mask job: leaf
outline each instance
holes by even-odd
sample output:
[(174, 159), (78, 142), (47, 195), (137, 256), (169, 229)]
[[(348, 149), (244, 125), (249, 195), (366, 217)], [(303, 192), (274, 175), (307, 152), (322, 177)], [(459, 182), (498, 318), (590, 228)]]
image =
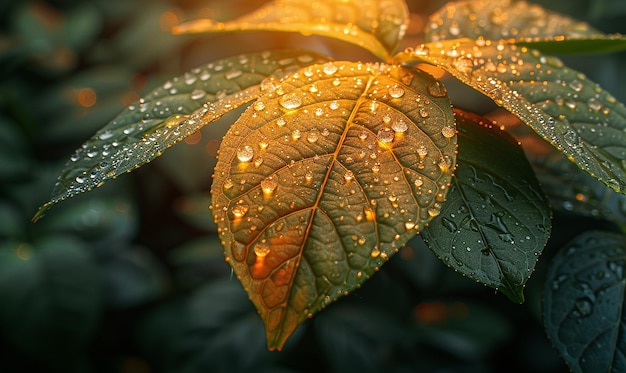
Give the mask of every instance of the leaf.
[(203, 19), (187, 22), (173, 29), (175, 33), (214, 33), (252, 31), (271, 31), (298, 32), (305, 35), (318, 35), (331, 37), (363, 47), (385, 61), (397, 47), (404, 34), (408, 24), (408, 10), (404, 1), (398, 0), (345, 0), (340, 2), (331, 0), (320, 1), (298, 0), (276, 0), (248, 14), (229, 22), (218, 22), (208, 19)]
[(38, 219), (57, 202), (100, 186), (109, 180), (139, 167), (157, 157), (165, 150), (199, 129), (229, 112), (255, 99), (265, 90), (272, 90), (280, 78), (297, 68), (328, 59), (311, 52), (288, 50), (284, 51), (265, 52), (236, 56), (211, 63), (168, 81), (139, 101), (131, 105), (80, 147), (71, 157), (53, 189), (51, 200), (42, 206), (33, 219)]
[(539, 5), (529, 3), (525, 1), (507, 0), (468, 0), (449, 3), (430, 16), (425, 36), (427, 41), (437, 41), (462, 38), (493, 40), (508, 39), (519, 40), (540, 38), (538, 39), (560, 37), (582, 38), (602, 36), (601, 32), (597, 31), (588, 24), (545, 9)]
[(524, 1), (507, 0), (503, 1), (476, 1), (472, 0), (449, 3), (437, 12), (430, 16), (425, 37), (427, 41), (437, 41), (464, 38), (490, 40), (499, 40), (503, 39), (546, 52), (555, 53), (584, 53), (616, 51), (626, 49), (626, 39), (620, 35), (606, 35), (593, 28), (588, 24), (546, 9), (536, 4), (531, 4)]
[(535, 166), (537, 176), (542, 187), (550, 199), (553, 209), (569, 213), (596, 218), (602, 218), (626, 226), (626, 196), (615, 192), (609, 189), (588, 174), (581, 171), (562, 154), (556, 151), (530, 160)]
[(397, 62), (426, 62), (440, 67), (474, 89), (485, 94), (495, 102), (515, 115), (563, 153), (580, 167), (616, 191), (623, 192), (626, 182), (626, 108), (610, 94), (588, 79), (581, 73), (564, 66), (561, 60), (555, 57), (543, 55), (538, 51), (502, 42), (464, 39), (425, 44), (411, 53), (402, 53), (397, 56)]
[(513, 301), (520, 303), (524, 300), (523, 289), (549, 236), (551, 211), (547, 201), (522, 150), (510, 136), (503, 132), (484, 127), (490, 124), (480, 117), (456, 110), (459, 141), (458, 167), (453, 178), (453, 183), (441, 212), (421, 234), (432, 250), (444, 263), (470, 278), (501, 291)]
[(625, 287), (624, 268), (626, 261), (626, 241), (623, 236), (611, 233), (598, 231), (591, 231), (580, 235), (562, 249), (553, 259), (546, 279), (544, 295), (544, 323), (548, 336), (565, 361), (573, 372), (617, 372), (626, 370), (624, 328), (624, 303)]
[(283, 82), (278, 89), (259, 98), (230, 129), (221, 146), (212, 189), (214, 216), (226, 250), (226, 257), (265, 321), (269, 349), (280, 349), (297, 326), (334, 300), (358, 287), (437, 213), (444, 199), (455, 162), (456, 139), (450, 102), (442, 85), (425, 72), (381, 64), (329, 63), (305, 68)]
[(0, 295), (3, 300), (3, 305), (0, 309), (0, 327), (3, 337), (3, 342), (8, 342), (25, 356), (48, 363), (61, 360), (67, 362), (83, 355), (94, 337), (100, 320), (103, 296), (101, 278), (97, 267), (77, 241), (70, 236), (59, 236), (43, 239), (32, 246), (23, 242), (14, 247), (5, 241), (0, 247)]

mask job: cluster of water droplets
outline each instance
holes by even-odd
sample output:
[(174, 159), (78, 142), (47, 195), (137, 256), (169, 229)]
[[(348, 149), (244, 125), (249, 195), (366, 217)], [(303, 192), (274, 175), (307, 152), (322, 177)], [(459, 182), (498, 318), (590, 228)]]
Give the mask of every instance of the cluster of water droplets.
[(473, 38), (481, 36), (486, 39), (495, 40), (515, 38), (523, 38), (537, 40), (544, 38), (551, 38), (555, 36), (576, 38), (599, 34), (586, 24), (544, 9), (538, 5), (518, 1), (507, 0), (498, 2), (486, 1), (461, 2), (454, 4), (448, 4), (430, 17), (427, 35), (430, 41), (437, 41), (465, 37)]

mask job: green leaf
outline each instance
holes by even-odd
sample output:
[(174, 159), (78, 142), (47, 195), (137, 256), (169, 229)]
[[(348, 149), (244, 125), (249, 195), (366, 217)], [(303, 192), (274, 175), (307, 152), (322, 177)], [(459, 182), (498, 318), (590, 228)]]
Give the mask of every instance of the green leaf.
[(547, 201), (522, 150), (510, 136), (503, 132), (484, 127), (490, 123), (480, 117), (457, 111), (457, 127), (459, 131), (459, 145), (458, 164), (450, 191), (440, 213), (421, 234), (433, 251), (444, 263), (470, 278), (501, 291), (513, 301), (521, 303), (524, 299), (523, 289), (549, 236), (551, 211)]
[(397, 62), (425, 62), (441, 67), (469, 86), (485, 94), (498, 104), (517, 116), (584, 170), (618, 192), (622, 192), (626, 185), (626, 108), (610, 94), (588, 79), (581, 73), (564, 66), (560, 59), (542, 54), (538, 51), (503, 42), (464, 39), (426, 44), (412, 52), (405, 52), (397, 55)]
[(544, 295), (544, 323), (548, 336), (565, 361), (573, 372), (618, 372), (626, 370), (624, 328), (624, 301), (626, 289), (626, 280), (624, 276), (624, 267), (626, 263), (626, 241), (623, 236), (607, 232), (591, 231), (580, 235), (567, 245), (554, 257), (546, 279)]
[(0, 247), (0, 295), (3, 300), (3, 305), (0, 309), (0, 327), (4, 341), (10, 341), (12, 346), (25, 355), (46, 362), (62, 360), (66, 362), (84, 354), (94, 335), (100, 319), (102, 303), (102, 284), (98, 269), (77, 242), (69, 236), (60, 236), (43, 239), (32, 246), (24, 242), (14, 247), (5, 242)]
[(252, 31), (271, 31), (298, 32), (308, 36), (312, 34), (331, 37), (363, 47), (384, 61), (395, 50), (403, 37), (408, 24), (408, 8), (403, 0), (345, 0), (340, 2), (332, 0), (317, 1), (301, 0), (275, 0), (252, 12), (230, 22), (218, 22), (208, 19), (201, 19), (185, 23), (175, 28), (174, 33), (214, 33)]
[(450, 102), (442, 85), (426, 73), (396, 66), (342, 62), (306, 67), (282, 83), (278, 89), (259, 98), (230, 129), (222, 144), (212, 187), (214, 217), (226, 250), (226, 257), (265, 321), (269, 349), (280, 349), (296, 326), (339, 297), (355, 289), (371, 275), (410, 238), (438, 213), (445, 196), (455, 162), (456, 139)]
[(606, 35), (593, 28), (588, 24), (554, 12), (547, 10), (536, 4), (531, 4), (524, 1), (507, 0), (503, 1), (472, 1), (451, 2), (437, 12), (430, 16), (425, 37), (427, 41), (436, 41), (463, 38), (490, 40), (498, 40), (503, 39), (545, 52), (554, 53), (587, 53), (608, 52), (626, 49), (626, 38), (621, 35)]
[(286, 51), (264, 52), (237, 56), (213, 62), (168, 81), (139, 101), (131, 105), (80, 147), (71, 157), (53, 189), (51, 200), (40, 208), (34, 219), (41, 217), (51, 206), (60, 201), (100, 186), (109, 180), (139, 167), (157, 157), (165, 150), (199, 129), (229, 112), (255, 99), (265, 90), (273, 90), (279, 79), (303, 66), (329, 60), (314, 53), (295, 50)]
[(462, 38), (493, 40), (508, 39), (516, 40), (553, 38), (557, 37), (584, 38), (602, 36), (602, 33), (594, 29), (588, 24), (545, 9), (539, 5), (523, 1), (509, 0), (467, 0), (448, 3), (436, 13), (430, 15), (425, 37), (427, 41), (437, 41)]
[(531, 160), (535, 168), (537, 177), (550, 200), (552, 208), (563, 212), (596, 218), (602, 218), (626, 226), (626, 196), (615, 192), (609, 189), (588, 174), (581, 171), (562, 154), (556, 150), (548, 155), (538, 156)]

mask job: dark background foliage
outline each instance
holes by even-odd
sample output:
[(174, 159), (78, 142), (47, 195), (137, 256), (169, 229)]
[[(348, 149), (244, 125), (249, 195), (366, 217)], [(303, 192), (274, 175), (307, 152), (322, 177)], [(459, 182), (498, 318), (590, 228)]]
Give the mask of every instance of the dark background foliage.
[[(335, 371), (438, 372), (487, 372), (510, 371), (557, 372), (567, 371), (542, 330), (540, 309), (542, 281), (548, 261), (556, 249), (583, 229), (608, 226), (607, 222), (556, 213), (554, 233), (526, 290), (527, 302), (521, 306), (445, 268), (416, 237), (360, 290), (337, 302), (302, 326), (279, 354), (266, 351), (263, 324), (225, 262), (207, 206), (212, 171), (219, 140), (234, 116), (202, 130), (152, 163), (93, 192), (62, 203), (35, 225), (30, 220), (39, 205), (46, 201), (55, 180), (72, 151), (129, 104), (166, 79), (219, 57), (277, 47), (303, 47), (329, 54), (338, 59), (367, 60), (373, 57), (357, 48), (325, 39), (273, 33), (194, 37), (169, 35), (168, 28), (182, 21), (202, 17), (229, 19), (257, 6), (260, 1), (158, 0), (59, 0), (22, 1), (0, 0), (0, 372), (214, 372), (218, 371), (293, 372)], [(546, 2), (545, 6), (588, 21), (605, 32), (622, 32), (626, 8), (622, 0), (561, 0)], [(624, 102), (624, 54), (568, 58), (567, 62), (601, 84)], [(412, 23), (404, 46), (417, 44), (425, 16), (442, 5), (443, 1), (411, 1)], [(483, 98), (452, 90), (454, 103), (486, 114), (495, 108)]]

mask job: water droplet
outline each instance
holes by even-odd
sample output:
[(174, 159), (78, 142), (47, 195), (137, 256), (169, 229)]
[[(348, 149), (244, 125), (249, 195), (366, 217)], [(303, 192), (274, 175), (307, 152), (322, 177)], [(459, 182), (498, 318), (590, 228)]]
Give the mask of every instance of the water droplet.
[(575, 303), (576, 310), (580, 313), (580, 315), (584, 317), (589, 315), (591, 314), (593, 309), (593, 305), (589, 298), (585, 297), (584, 297), (577, 299)]
[(281, 127), (285, 125), (286, 124), (286, 120), (285, 119), (281, 117), (282, 118), (277, 119), (276, 123), (277, 125), (277, 126)]
[(348, 170), (347, 170), (344, 175), (344, 181), (345, 179), (346, 183), (350, 183), (354, 178), (354, 173), (352, 171)]
[(319, 138), (319, 131), (316, 129), (314, 129), (307, 133), (307, 141), (310, 143), (316, 143)]
[(339, 108), (339, 104), (337, 100), (333, 100), (329, 105), (329, 107), (331, 110), (335, 110)]
[(408, 123), (407, 123), (402, 119), (400, 119), (393, 123), (392, 128), (395, 132), (399, 133), (403, 133), (407, 131), (408, 129)]
[(223, 189), (226, 190), (227, 190), (231, 189), (234, 185), (233, 180), (229, 178), (227, 179), (226, 179), (223, 185)]
[(405, 221), (405, 227), (407, 230), (411, 230), (415, 228), (416, 224), (416, 223), (411, 221), (407, 221), (406, 223)]
[(270, 253), (271, 249), (271, 246), (265, 242), (260, 242), (255, 245), (253, 250), (256, 256), (261, 258), (266, 256)]
[(207, 93), (203, 90), (199, 89), (194, 89), (191, 93), (190, 97), (194, 100), (197, 100), (205, 96), (206, 94)]
[(75, 179), (75, 181), (78, 183), (82, 183), (80, 184), (84, 183), (85, 179), (83, 177), (79, 176), (78, 175)]
[(435, 82), (430, 82), (427, 87), (428, 92), (434, 97), (444, 97), (447, 95), (447, 91), (443, 84), (438, 81), (433, 81)]
[(291, 136), (294, 141), (296, 141), (300, 139), (301, 137), (301, 131), (297, 129), (294, 129), (292, 132)]
[(313, 175), (312, 172), (308, 171), (305, 174), (305, 181), (307, 184), (311, 184), (313, 179)]
[(261, 101), (256, 101), (254, 105), (253, 106), (254, 110), (259, 111), (261, 111), (265, 109), (265, 104)]
[(315, 115), (318, 116), (322, 116), (324, 113), (323, 109), (320, 107), (318, 107), (315, 111)]
[(448, 172), (452, 164), (452, 163), (451, 159), (447, 156), (443, 156), (445, 157), (441, 157), (438, 163), (438, 166), (442, 172)]
[(254, 162), (255, 167), (260, 167), (263, 162), (264, 162), (264, 158), (262, 156), (258, 156), (258, 158), (257, 156)]
[(302, 101), (301, 97), (294, 93), (295, 94), (286, 95), (282, 96), (279, 100), (279, 104), (286, 109), (291, 110), (295, 109), (301, 106), (302, 105)]
[(423, 180), (420, 178), (419, 178), (414, 181), (414, 185), (419, 188), (420, 187), (423, 185)]
[(451, 138), (455, 136), (456, 134), (456, 130), (453, 126), (449, 125), (447, 125), (443, 127), (441, 131), (442, 135), (447, 138)]
[(335, 66), (333, 62), (328, 62), (323, 65), (323, 72), (328, 75), (331, 75), (335, 73), (338, 69), (336, 65)]
[(423, 118), (427, 118), (429, 116), (429, 112), (425, 109), (424, 108), (420, 108), (419, 111), (419, 115)]
[(457, 231), (458, 229), (458, 228), (455, 222), (449, 219), (444, 217), (441, 221), (443, 226), (450, 232), (452, 233)]
[(112, 138), (114, 134), (112, 132), (107, 130), (99, 134), (98, 138), (101, 140), (106, 140)]
[(426, 146), (422, 144), (417, 147), (416, 151), (420, 158), (423, 159), (428, 154), (428, 150)]
[(369, 106), (371, 112), (374, 113), (378, 109), (379, 105), (379, 104), (376, 100), (372, 100)]
[(583, 83), (582, 83), (578, 80), (572, 80), (569, 85), (572, 89), (577, 92), (580, 92), (584, 87)]
[(234, 206), (233, 206), (231, 210), (235, 218), (240, 218), (244, 216), (245, 216), (249, 209), (248, 205), (241, 203), (243, 204), (238, 204)]
[(434, 217), (438, 216), (440, 212), (439, 209), (435, 207), (432, 207), (428, 209), (428, 213), (430, 217)]
[(503, 63), (499, 63), (496, 67), (496, 70), (497, 72), (502, 74), (506, 73), (508, 69), (506, 64), (502, 62)]
[(229, 80), (234, 79), (242, 75), (242, 71), (237, 69), (233, 69), (235, 70), (231, 70), (225, 73), (225, 78)]
[(359, 134), (359, 139), (363, 140), (367, 139), (368, 135), (368, 132), (366, 130), (362, 130)]
[(278, 185), (277, 181), (271, 176), (267, 177), (261, 181), (261, 187), (264, 193), (268, 195), (270, 195), (274, 192)]
[(251, 160), (253, 158), (254, 152), (252, 147), (248, 145), (245, 145), (237, 150), (237, 158), (242, 162), (247, 162)]
[(268, 77), (264, 79), (263, 79), (260, 85), (261, 90), (263, 91), (272, 92), (276, 89), (278, 85), (274, 77)]
[(372, 172), (376, 173), (380, 171), (380, 162), (376, 162), (372, 167)]
[(385, 127), (378, 131), (377, 136), (380, 141), (384, 143), (392, 143), (395, 137), (395, 130), (394, 132), (391, 128)]
[(465, 56), (460, 56), (454, 60), (453, 65), (457, 70), (463, 74), (467, 75), (471, 75), (474, 69), (474, 61), (472, 58)]
[(377, 258), (381, 253), (377, 247), (376, 247), (371, 251), (370, 256), (373, 258)]
[(391, 97), (394, 98), (399, 98), (403, 96), (405, 92), (403, 88), (396, 84), (388, 88), (388, 92)]

